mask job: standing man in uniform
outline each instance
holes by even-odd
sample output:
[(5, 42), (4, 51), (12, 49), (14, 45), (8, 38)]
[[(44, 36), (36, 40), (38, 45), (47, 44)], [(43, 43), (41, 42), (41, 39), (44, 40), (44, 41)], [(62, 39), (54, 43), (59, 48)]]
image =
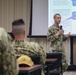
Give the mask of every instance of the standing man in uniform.
[(0, 28), (0, 75), (18, 75), (18, 72), (17, 63), (14, 50), (10, 44), (11, 42), (11, 40), (6, 32), (3, 28)]
[[(23, 20), (24, 19), (16, 19), (18, 20), (14, 20), (12, 24), (12, 32), (15, 38), (12, 44), (14, 48), (16, 55), (16, 56), (20, 56), (24, 54), (24, 55), (33, 56), (33, 55), (38, 56), (40, 57), (40, 61), (43, 66), (45, 63), (46, 55), (41, 46), (40, 47), (38, 43), (31, 42), (27, 42), (25, 39), (25, 27), (26, 29), (25, 24)], [(42, 75), (44, 75), (43, 71), (42, 70)]]
[(65, 35), (64, 35), (63, 31), (64, 32), (62, 28), (59, 27), (59, 25), (61, 21), (61, 15), (59, 14), (55, 14), (54, 17), (54, 24), (50, 27), (49, 27), (47, 35), (47, 39), (49, 40), (51, 44), (50, 47), (51, 47), (53, 52), (61, 52), (62, 54), (62, 61), (63, 59), (62, 63), (63, 67), (63, 71), (67, 70), (68, 65), (66, 61), (66, 58), (64, 49), (63, 45), (63, 41), (65, 41), (70, 37), (70, 33), (69, 33)]

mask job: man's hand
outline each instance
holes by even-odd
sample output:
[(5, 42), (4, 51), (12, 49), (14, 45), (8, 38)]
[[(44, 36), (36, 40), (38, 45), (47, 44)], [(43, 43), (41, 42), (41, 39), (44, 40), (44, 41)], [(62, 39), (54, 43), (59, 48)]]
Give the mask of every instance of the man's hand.
[(57, 33), (57, 35), (61, 35), (63, 31), (61, 30), (60, 29)]
[(66, 37), (69, 38), (70, 38), (70, 31), (67, 35), (66, 33)]

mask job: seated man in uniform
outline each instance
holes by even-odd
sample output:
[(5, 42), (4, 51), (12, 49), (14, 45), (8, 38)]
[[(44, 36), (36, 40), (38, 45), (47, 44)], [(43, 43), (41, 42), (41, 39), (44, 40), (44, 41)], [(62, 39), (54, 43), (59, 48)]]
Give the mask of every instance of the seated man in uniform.
[[(41, 46), (40, 47), (38, 43), (31, 42), (27, 42), (25, 39), (25, 24), (23, 20), (24, 19), (18, 19), (14, 21), (13, 20), (12, 27), (12, 32), (15, 38), (12, 44), (14, 48), (16, 55), (16, 56), (20, 56), (24, 54), (24, 55), (33, 56), (33, 55), (41, 57), (40, 58), (40, 63), (44, 65), (45, 63), (46, 55)], [(42, 70), (42, 75), (44, 75), (43, 71)]]
[(11, 42), (9, 37), (5, 30), (2, 28), (0, 28), (0, 75), (17, 75), (18, 72), (17, 67), (17, 63), (15, 55), (14, 50), (10, 44)]

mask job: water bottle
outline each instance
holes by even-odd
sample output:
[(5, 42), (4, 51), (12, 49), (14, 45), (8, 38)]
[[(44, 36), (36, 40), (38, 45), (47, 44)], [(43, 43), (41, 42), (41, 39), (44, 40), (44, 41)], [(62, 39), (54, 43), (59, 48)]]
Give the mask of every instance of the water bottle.
[(49, 53), (52, 53), (52, 48), (50, 48)]

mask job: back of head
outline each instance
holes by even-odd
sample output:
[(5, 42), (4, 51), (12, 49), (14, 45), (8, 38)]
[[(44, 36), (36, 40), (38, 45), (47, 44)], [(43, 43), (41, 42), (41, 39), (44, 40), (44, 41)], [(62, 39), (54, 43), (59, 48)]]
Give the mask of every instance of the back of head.
[(25, 21), (24, 23), (23, 19), (17, 19), (16, 21), (15, 19), (12, 23), (12, 32), (17, 35), (22, 34), (25, 29)]

